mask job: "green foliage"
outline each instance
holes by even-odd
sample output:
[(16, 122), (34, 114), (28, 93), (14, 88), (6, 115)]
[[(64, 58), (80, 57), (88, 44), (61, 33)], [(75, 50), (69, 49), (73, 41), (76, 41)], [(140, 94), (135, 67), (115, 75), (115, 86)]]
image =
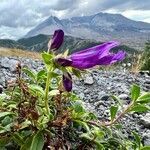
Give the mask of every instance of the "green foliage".
[(136, 85), (133, 85), (131, 89), (131, 99), (134, 101), (136, 101), (140, 94), (140, 87)]
[(142, 63), (141, 70), (145, 70), (150, 72), (150, 41), (148, 41), (145, 45), (145, 49), (143, 54), (142, 61), (141, 59)]
[[(16, 81), (13, 88), (8, 89), (0, 96), (0, 149), (6, 149), (7, 145), (14, 146), (18, 149), (24, 150), (28, 149), (28, 150), (57, 149), (62, 149), (65, 147), (70, 147), (70, 149), (89, 149), (91, 148), (99, 150), (126, 150), (131, 149), (135, 150), (139, 149), (144, 150), (147, 148), (142, 145), (140, 137), (134, 132), (133, 133), (134, 141), (130, 141), (122, 136), (120, 130), (122, 129), (121, 124), (118, 124), (119, 119), (127, 113), (141, 112), (145, 112), (150, 110), (147, 104), (150, 102), (150, 93), (142, 93), (139, 86), (133, 85), (131, 89), (131, 101), (127, 108), (123, 108), (121, 101), (116, 96), (112, 96), (116, 103), (117, 104), (110, 107), (110, 117), (108, 122), (101, 122), (96, 115), (87, 110), (77, 95), (72, 92), (66, 92), (62, 86), (62, 72), (68, 72), (73, 74), (79, 78), (82, 76), (82, 71), (72, 68), (61, 67), (54, 62), (57, 56), (44, 52), (42, 56), (45, 67), (40, 72), (34, 72), (26, 68), (18, 68)], [(65, 52), (62, 57), (66, 56), (68, 52)], [(58, 69), (61, 73), (58, 73)], [(25, 75), (25, 77), (21, 76)]]
[(116, 115), (118, 108), (117, 106), (111, 106), (110, 111), (111, 117), (111, 121), (113, 121)]

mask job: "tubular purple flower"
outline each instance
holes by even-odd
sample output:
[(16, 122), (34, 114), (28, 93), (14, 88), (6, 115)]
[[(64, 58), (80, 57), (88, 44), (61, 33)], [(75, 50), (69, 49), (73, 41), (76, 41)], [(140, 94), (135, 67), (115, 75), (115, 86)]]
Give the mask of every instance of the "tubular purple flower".
[(54, 34), (51, 40), (49, 41), (48, 46), (48, 51), (52, 50), (56, 50), (59, 49), (62, 44), (64, 40), (64, 34), (63, 30), (59, 29), (57, 30), (55, 30)]
[(63, 74), (63, 85), (66, 91), (69, 92), (72, 90), (72, 79), (71, 75), (67, 72), (68, 73)]
[(114, 54), (109, 52), (110, 50), (111, 49), (119, 45), (119, 43), (115, 41), (110, 41), (112, 42), (107, 42), (103, 44), (86, 49), (79, 52), (74, 53), (66, 58), (59, 58), (57, 59), (57, 63), (65, 67), (66, 66), (70, 66), (79, 69), (86, 69), (91, 68), (97, 65), (109, 65), (116, 62), (120, 61), (124, 59), (126, 54), (124, 51), (119, 51), (118, 53)]

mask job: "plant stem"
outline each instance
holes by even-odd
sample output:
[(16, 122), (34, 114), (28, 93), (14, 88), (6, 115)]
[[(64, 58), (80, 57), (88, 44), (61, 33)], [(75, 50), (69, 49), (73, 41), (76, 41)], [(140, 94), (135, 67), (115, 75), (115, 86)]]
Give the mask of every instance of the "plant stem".
[(48, 70), (46, 83), (45, 94), (45, 107), (48, 114), (49, 114), (50, 111), (49, 110), (48, 97), (49, 88), (50, 80), (51, 72), (51, 68), (49, 69)]
[(134, 102), (131, 102), (126, 109), (124, 109), (122, 113), (119, 113), (121, 114), (117, 116), (116, 119), (112, 120), (114, 121), (108, 122), (101, 122), (103, 123), (98, 122), (88, 121), (87, 123), (94, 125), (98, 127), (103, 126), (110, 126), (116, 123), (117, 121), (118, 123), (118, 120), (122, 118), (130, 109), (134, 104)]

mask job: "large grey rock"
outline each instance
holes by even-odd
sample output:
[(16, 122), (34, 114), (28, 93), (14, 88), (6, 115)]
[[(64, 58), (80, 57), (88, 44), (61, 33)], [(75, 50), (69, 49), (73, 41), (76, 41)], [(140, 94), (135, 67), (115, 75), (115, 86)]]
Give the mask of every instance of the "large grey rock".
[(16, 70), (16, 66), (19, 62), (20, 61), (11, 59), (9, 62), (9, 68), (11, 72), (14, 72)]
[(19, 62), (19, 61), (14, 59), (10, 59), (6, 57), (4, 57), (3, 59), (2, 57), (1, 63), (1, 67), (8, 69), (12, 72), (16, 70), (16, 66)]
[(9, 63), (9, 58), (8, 57), (5, 57), (1, 58), (1, 67), (5, 68), (9, 68), (9, 64), (8, 61)]

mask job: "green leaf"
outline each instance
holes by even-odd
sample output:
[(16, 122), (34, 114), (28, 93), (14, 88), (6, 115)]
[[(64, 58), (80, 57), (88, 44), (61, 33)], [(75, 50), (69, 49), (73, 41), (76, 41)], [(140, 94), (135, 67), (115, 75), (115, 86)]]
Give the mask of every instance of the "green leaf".
[(67, 57), (69, 53), (69, 49), (68, 49), (64, 52), (63, 56), (66, 57)]
[(82, 126), (88, 131), (90, 131), (90, 129), (87, 123), (79, 120), (74, 120), (75, 122)]
[(52, 72), (50, 73), (51, 77), (52, 78), (56, 78), (60, 75), (58, 73)]
[(141, 95), (137, 100), (138, 103), (150, 103), (150, 93), (145, 93)]
[(1, 122), (2, 126), (5, 126), (9, 124), (13, 121), (12, 117), (8, 116), (6, 116)]
[(9, 144), (10, 138), (11, 137), (2, 137), (4, 138), (0, 138), (0, 150), (1, 150), (1, 147), (4, 147), (8, 142)]
[(20, 124), (21, 128), (19, 129), (23, 129), (31, 125), (31, 122), (28, 120), (26, 120)]
[(73, 105), (73, 107), (75, 111), (75, 112), (82, 113), (80, 112), (85, 112), (85, 109), (84, 109), (81, 101), (76, 101)]
[(79, 70), (77, 69), (72, 68), (72, 73), (79, 78), (81, 77), (81, 74)]
[(38, 92), (42, 95), (44, 95), (44, 91), (42, 87), (35, 84), (30, 84), (29, 86), (30, 90), (31, 90), (36, 93), (37, 92)]
[(21, 146), (22, 145), (24, 144), (23, 138), (18, 134), (20, 133), (14, 133), (13, 135), (13, 139), (17, 144)]
[(42, 56), (44, 63), (48, 65), (51, 64), (51, 60), (53, 57), (51, 54), (47, 53), (42, 53)]
[(82, 133), (80, 136), (80, 138), (84, 138), (90, 141), (91, 141), (93, 137), (89, 134), (87, 133)]
[(20, 150), (32, 150), (30, 148), (32, 143), (33, 137), (33, 135), (32, 135), (26, 139), (24, 144), (21, 146)]
[(0, 119), (7, 116), (12, 115), (16, 115), (14, 113), (10, 112), (0, 112)]
[(105, 150), (104, 146), (102, 144), (101, 145), (99, 141), (96, 140), (94, 141), (96, 145), (96, 150)]
[(9, 124), (4, 127), (0, 126), (0, 133), (4, 133), (10, 131), (13, 124), (14, 123), (11, 123)]
[(111, 120), (112, 121), (113, 121), (115, 117), (118, 110), (118, 107), (116, 106), (111, 106), (110, 110)]
[(105, 133), (101, 130), (99, 129), (101, 128), (96, 127), (92, 127), (94, 128), (93, 133), (94, 131), (94, 135), (95, 135), (100, 139), (102, 139), (105, 135)]
[(48, 95), (50, 96), (54, 96), (61, 93), (60, 92), (59, 90), (51, 90)]
[(150, 108), (148, 106), (140, 105), (142, 104), (138, 104), (134, 106), (130, 111), (139, 112), (145, 112), (150, 111)]
[(132, 132), (133, 135), (135, 139), (137, 145), (140, 150), (141, 143), (141, 140), (139, 135), (135, 132)]
[(121, 100), (119, 99), (121, 98), (116, 97), (118, 96), (113, 95), (111, 96), (113, 100), (117, 102), (122, 108), (123, 106), (123, 104)]
[(34, 136), (32, 141), (30, 150), (42, 150), (44, 145), (44, 136), (42, 132), (43, 131), (38, 131)]
[(38, 72), (36, 76), (38, 82), (43, 76), (47, 75), (46, 74), (46, 71), (44, 70), (42, 70)]
[(141, 150), (150, 150), (150, 146), (145, 146), (140, 149)]
[(28, 75), (28, 77), (29, 77), (33, 79), (35, 82), (36, 76), (36, 74), (32, 71), (26, 68), (21, 69), (24, 70), (22, 71)]
[(131, 89), (131, 99), (134, 101), (136, 101), (140, 95), (140, 87), (134, 84)]

